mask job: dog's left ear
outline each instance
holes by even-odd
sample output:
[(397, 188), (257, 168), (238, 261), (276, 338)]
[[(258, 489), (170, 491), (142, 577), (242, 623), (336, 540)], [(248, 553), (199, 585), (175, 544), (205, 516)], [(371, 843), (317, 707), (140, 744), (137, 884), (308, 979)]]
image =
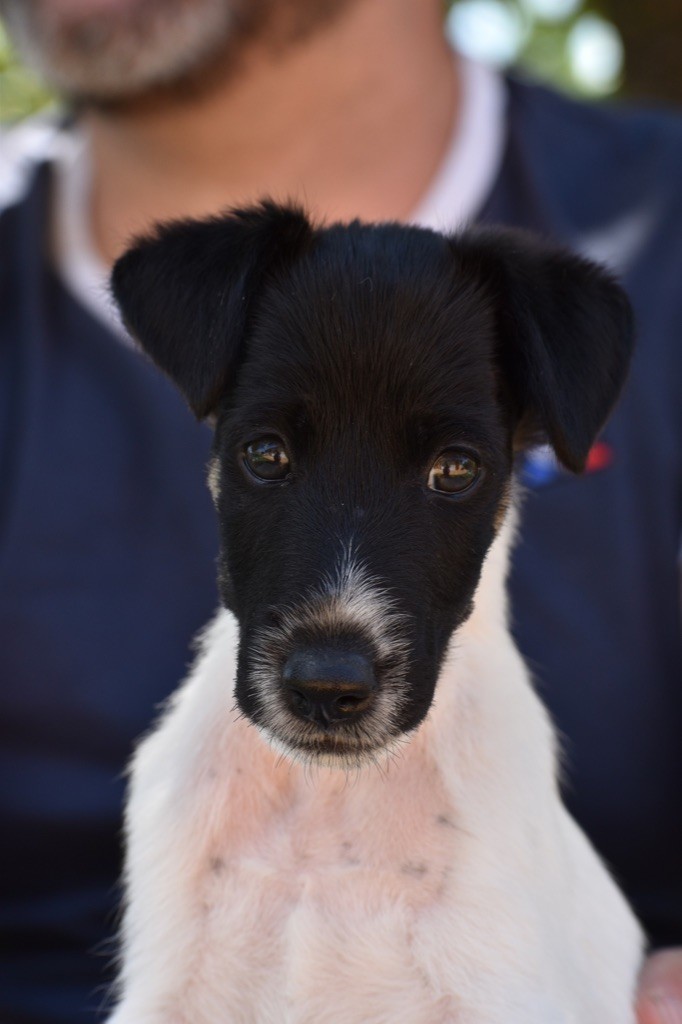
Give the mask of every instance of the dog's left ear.
[(205, 220), (176, 221), (157, 227), (154, 232), (137, 240), (114, 265), (111, 282), (113, 294), (127, 328), (157, 365), (177, 384), (198, 419), (211, 414), (235, 373), (252, 307), (265, 280), (298, 257), (316, 234), (301, 209), (268, 202)]
[(517, 437), (522, 446), (544, 438), (549, 440), (562, 464), (576, 473), (583, 469), (590, 449), (618, 397), (626, 377), (633, 346), (633, 319), (628, 298), (612, 276), (601, 266), (519, 230), (478, 229), (451, 240), (460, 269), (492, 288), (501, 343), (499, 357), (505, 389), (514, 407)]

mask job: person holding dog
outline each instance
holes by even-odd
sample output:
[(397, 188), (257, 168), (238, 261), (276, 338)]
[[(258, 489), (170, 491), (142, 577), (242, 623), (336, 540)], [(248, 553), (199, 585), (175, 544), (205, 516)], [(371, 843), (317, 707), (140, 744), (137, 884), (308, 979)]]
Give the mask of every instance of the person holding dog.
[(204, 214), (259, 198), (301, 198), (319, 219), (405, 220), (453, 230), (469, 220), (502, 221), (540, 231), (615, 267), (632, 297), (639, 324), (639, 348), (630, 384), (582, 479), (568, 477), (540, 449), (520, 468), (529, 492), (512, 582), (517, 635), (566, 740), (571, 809), (616, 872), (657, 948), (643, 972), (638, 1011), (642, 1024), (682, 1022), (682, 822), (679, 813), (682, 642), (679, 612), (680, 355), (677, 341), (682, 315), (676, 284), (682, 251), (682, 119), (668, 115), (599, 111), (456, 57), (445, 43), (437, 0), (258, 0), (0, 0), (0, 11), (22, 52), (71, 103), (72, 117), (19, 128), (3, 142), (0, 175), (0, 320), (3, 402), (0, 455), (6, 487), (0, 507), (3, 809), (1, 1020), (46, 1023), (97, 1019), (119, 870), (121, 774), (133, 744), (184, 673), (190, 639), (215, 607), (213, 513), (199, 467), (208, 450), (208, 436), (127, 340), (106, 297), (107, 270), (130, 236), (157, 220)]

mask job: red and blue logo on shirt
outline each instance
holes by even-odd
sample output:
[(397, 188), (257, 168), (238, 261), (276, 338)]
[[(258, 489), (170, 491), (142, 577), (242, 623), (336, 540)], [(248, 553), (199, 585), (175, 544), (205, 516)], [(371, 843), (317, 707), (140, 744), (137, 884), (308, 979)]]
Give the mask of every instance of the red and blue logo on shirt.
[[(559, 463), (551, 447), (547, 445), (535, 448), (527, 452), (521, 462), (519, 476), (522, 483), (526, 486), (533, 488), (538, 488), (546, 486), (561, 477), (571, 475)], [(592, 447), (588, 455), (584, 472), (588, 474), (599, 472), (609, 467), (613, 463), (614, 453), (610, 445), (604, 441), (597, 441)]]

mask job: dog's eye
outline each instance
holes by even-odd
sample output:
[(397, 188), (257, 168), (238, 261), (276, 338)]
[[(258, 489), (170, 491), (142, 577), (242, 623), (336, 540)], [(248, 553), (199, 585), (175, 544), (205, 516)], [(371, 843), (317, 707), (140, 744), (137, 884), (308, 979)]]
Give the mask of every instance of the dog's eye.
[(290, 459), (283, 441), (275, 436), (266, 436), (257, 439), (246, 446), (244, 450), (243, 459), (250, 472), (259, 479), (266, 481), (282, 481), (290, 476)]
[(453, 449), (441, 453), (431, 467), (428, 477), (428, 485), (431, 490), (446, 494), (459, 494), (469, 489), (479, 477), (480, 467), (477, 461), (466, 453)]

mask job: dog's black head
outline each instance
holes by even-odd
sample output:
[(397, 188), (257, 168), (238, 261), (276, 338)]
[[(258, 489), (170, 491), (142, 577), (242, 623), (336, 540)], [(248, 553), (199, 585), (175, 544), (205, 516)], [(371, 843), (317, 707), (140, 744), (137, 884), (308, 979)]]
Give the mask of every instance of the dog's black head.
[(398, 225), (312, 227), (302, 211), (266, 204), (203, 222), (176, 222), (139, 241), (114, 267), (113, 290), (129, 329), (160, 367), (176, 382), (197, 416), (215, 421), (214, 451), (209, 476), (221, 528), (220, 595), (240, 621), (241, 643), (236, 693), (242, 710), (288, 752), (334, 762), (370, 756), (424, 719), (448, 640), (469, 615), (483, 560), (504, 514), (515, 448), (544, 436), (567, 468), (579, 470), (623, 383), (631, 347), (630, 310), (622, 292), (604, 270), (519, 232), (478, 230), (453, 238)]

